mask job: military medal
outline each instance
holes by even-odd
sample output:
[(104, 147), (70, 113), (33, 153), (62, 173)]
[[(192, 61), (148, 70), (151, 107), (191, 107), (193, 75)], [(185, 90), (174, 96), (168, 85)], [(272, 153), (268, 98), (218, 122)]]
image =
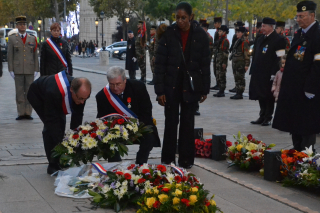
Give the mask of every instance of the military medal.
[(267, 49), (268, 49), (268, 45), (266, 45), (263, 49), (262, 53), (266, 53)]
[(62, 50), (62, 43), (60, 43), (60, 47)]
[(128, 105), (129, 110), (131, 107), (131, 97), (128, 97), (127, 99)]
[(303, 43), (304, 47), (307, 43), (305, 40)]

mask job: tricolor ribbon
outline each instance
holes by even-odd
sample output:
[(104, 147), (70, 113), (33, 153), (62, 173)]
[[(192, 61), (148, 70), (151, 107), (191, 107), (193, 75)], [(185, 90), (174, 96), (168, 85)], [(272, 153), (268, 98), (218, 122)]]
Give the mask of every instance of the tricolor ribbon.
[(107, 175), (107, 170), (104, 169), (101, 165), (102, 164), (96, 163), (92, 163), (92, 165), (100, 174)]
[(128, 117), (132, 117), (137, 118), (139, 117), (127, 107), (120, 99), (117, 95), (112, 93), (109, 88), (109, 84), (104, 87), (104, 92), (109, 102), (113, 107), (119, 114), (124, 115)]
[(55, 79), (60, 92), (62, 96), (62, 107), (65, 114), (70, 114), (72, 113), (71, 104), (71, 99), (70, 84), (67, 78), (66, 72), (64, 71), (58, 72), (60, 73), (55, 74)]
[(173, 171), (177, 173), (182, 177), (184, 176), (184, 172), (183, 172), (181, 168), (180, 170), (180, 168), (175, 166), (171, 166), (171, 167), (173, 170)]
[(111, 113), (113, 114), (109, 114), (102, 117), (99, 119), (105, 119), (109, 117), (116, 117), (114, 116), (119, 117), (123, 118), (127, 123), (127, 120), (124, 116), (117, 113)]
[(55, 53), (65, 68), (69, 67), (68, 66), (66, 59), (61, 49), (55, 42), (50, 39), (52, 38), (49, 38), (48, 37), (47, 42), (52, 49)]

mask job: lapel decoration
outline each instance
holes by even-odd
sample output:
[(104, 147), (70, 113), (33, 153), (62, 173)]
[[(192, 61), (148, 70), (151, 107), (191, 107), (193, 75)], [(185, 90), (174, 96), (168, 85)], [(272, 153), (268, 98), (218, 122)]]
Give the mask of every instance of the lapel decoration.
[(131, 97), (128, 97), (127, 100), (129, 110), (131, 107)]

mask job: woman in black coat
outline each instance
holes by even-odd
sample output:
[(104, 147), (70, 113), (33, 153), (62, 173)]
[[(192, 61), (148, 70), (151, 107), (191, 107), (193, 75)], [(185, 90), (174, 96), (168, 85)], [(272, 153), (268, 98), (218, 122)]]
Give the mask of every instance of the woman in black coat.
[[(166, 164), (175, 162), (175, 154), (177, 138), (177, 127), (179, 123), (179, 110), (181, 106), (179, 136), (179, 161), (178, 159), (179, 166), (186, 168), (191, 168), (194, 162), (195, 143), (194, 142), (194, 114), (197, 101), (204, 102), (210, 89), (210, 53), (208, 37), (204, 30), (200, 27), (199, 23), (193, 20), (192, 8), (190, 4), (186, 2), (180, 2), (176, 8), (176, 23), (168, 27), (159, 40), (155, 61), (155, 90), (159, 104), (165, 107), (165, 129), (161, 161)], [(193, 89), (190, 82), (190, 75), (192, 78)]]
[(56, 74), (62, 71), (62, 70), (66, 70), (66, 73), (72, 76), (73, 73), (71, 56), (70, 51), (68, 45), (68, 43), (60, 37), (61, 29), (60, 25), (57, 23), (53, 23), (50, 28), (51, 34), (52, 34), (50, 38), (54, 43), (56, 43), (61, 50), (66, 60), (67, 64), (67, 68), (65, 67), (48, 43), (48, 41), (43, 42), (41, 46), (40, 67), (40, 72), (41, 76), (47, 75), (51, 75)]

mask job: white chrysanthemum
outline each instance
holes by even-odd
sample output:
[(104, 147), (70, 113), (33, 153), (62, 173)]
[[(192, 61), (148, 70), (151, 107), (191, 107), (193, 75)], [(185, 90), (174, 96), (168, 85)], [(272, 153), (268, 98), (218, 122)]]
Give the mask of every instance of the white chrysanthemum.
[(91, 138), (90, 136), (86, 136), (82, 138), (82, 142), (87, 144), (89, 142)]
[(122, 185), (121, 184), (118, 180), (116, 184), (115, 183), (116, 188), (118, 188)]
[(116, 124), (113, 128), (114, 129), (121, 131), (120, 130), (120, 125)]
[(102, 189), (103, 193), (108, 193), (106, 192), (110, 191), (111, 187), (110, 189), (109, 185), (105, 185)]
[(78, 140), (72, 139), (70, 141), (69, 139), (69, 144), (74, 147), (76, 147), (78, 143)]
[(128, 131), (124, 128), (123, 127), (123, 132), (122, 133), (123, 139), (128, 140), (128, 135), (129, 137)]
[(102, 136), (104, 135), (104, 132), (100, 130), (98, 130), (97, 129), (96, 134)]
[(87, 145), (89, 148), (90, 149), (97, 146), (97, 141), (94, 139), (90, 137), (87, 143)]
[(121, 137), (120, 133), (120, 129), (119, 131), (116, 131), (114, 135), (115, 138), (120, 138)]
[(68, 147), (68, 141), (63, 141), (62, 144), (63, 146)]
[(82, 143), (82, 144), (81, 148), (84, 150), (87, 150), (89, 148), (86, 143)]
[(174, 179), (175, 176), (171, 173), (167, 173), (167, 177), (166, 177), (169, 183), (172, 183)]
[(73, 148), (69, 146), (67, 147), (68, 149), (68, 154), (72, 154), (73, 152)]
[(83, 130), (85, 130), (89, 131), (93, 129), (93, 127), (88, 124), (87, 125), (81, 126), (82, 131)]
[(134, 182), (134, 184), (138, 184), (138, 180), (142, 177), (139, 175), (132, 175), (132, 179)]
[(122, 184), (123, 186), (127, 186), (128, 182), (127, 180), (123, 181)]
[(120, 192), (121, 194), (125, 194), (128, 190), (128, 186), (121, 186), (120, 188)]
[(115, 144), (111, 144), (110, 146), (110, 150), (118, 150), (118, 148), (119, 147), (115, 146)]
[(120, 194), (120, 190), (118, 189), (114, 189), (113, 191), (115, 196), (118, 196)]
[(108, 127), (103, 123), (99, 125), (98, 124), (98, 128), (102, 130), (106, 129)]
[(138, 125), (135, 123), (134, 126), (133, 131), (135, 134), (138, 130)]
[(129, 124), (127, 124), (126, 127), (127, 129), (132, 130), (133, 130), (133, 126)]

